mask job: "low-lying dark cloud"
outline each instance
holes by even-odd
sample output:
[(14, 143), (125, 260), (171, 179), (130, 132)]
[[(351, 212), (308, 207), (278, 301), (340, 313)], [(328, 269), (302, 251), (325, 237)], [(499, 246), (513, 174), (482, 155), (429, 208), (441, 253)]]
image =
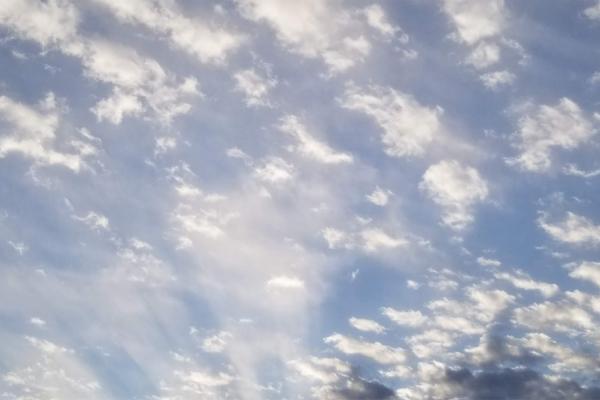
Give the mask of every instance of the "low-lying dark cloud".
[(335, 400), (386, 400), (397, 399), (395, 391), (380, 383), (375, 381), (369, 381), (354, 375), (344, 382), (343, 387), (338, 387), (333, 392)]
[(445, 379), (447, 384), (454, 388), (460, 397), (470, 400), (600, 400), (600, 387), (592, 387), (586, 388), (574, 381), (563, 379), (556, 381), (550, 381), (531, 369), (505, 369), (475, 373), (465, 368), (454, 370), (450, 369), (446, 371)]

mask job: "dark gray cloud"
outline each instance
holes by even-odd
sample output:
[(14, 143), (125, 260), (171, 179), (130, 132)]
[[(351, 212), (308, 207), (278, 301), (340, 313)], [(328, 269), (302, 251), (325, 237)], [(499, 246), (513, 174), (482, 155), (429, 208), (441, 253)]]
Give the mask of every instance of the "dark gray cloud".
[(397, 399), (395, 391), (386, 386), (381, 383), (374, 381), (369, 381), (359, 377), (355, 372), (354, 374), (339, 387), (333, 390), (334, 398), (337, 400), (372, 400)]
[(461, 369), (450, 369), (446, 371), (445, 379), (447, 384), (455, 390), (456, 395), (469, 400), (596, 400), (600, 399), (600, 386), (586, 388), (574, 381), (563, 379), (556, 381), (550, 381), (531, 369), (506, 369), (487, 371), (475, 373), (465, 367)]

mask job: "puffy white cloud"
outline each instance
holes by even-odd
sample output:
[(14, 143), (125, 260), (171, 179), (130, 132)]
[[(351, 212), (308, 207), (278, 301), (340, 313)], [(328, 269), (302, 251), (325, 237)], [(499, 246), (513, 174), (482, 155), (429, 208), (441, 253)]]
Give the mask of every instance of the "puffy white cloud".
[(566, 175), (576, 176), (584, 178), (592, 178), (600, 175), (600, 169), (593, 170), (589, 171), (583, 170), (577, 167), (576, 165), (572, 164), (567, 164), (563, 169), (563, 173)]
[[(18, 2), (11, 2), (9, 6), (0, 8), (0, 24), (4, 25), (21, 38), (34, 41), (45, 47), (55, 48), (67, 55), (79, 58), (84, 68), (84, 74), (91, 79), (112, 85), (113, 93), (109, 98), (101, 100), (92, 110), (99, 119), (105, 119), (113, 123), (120, 123), (125, 115), (138, 115), (145, 111), (151, 111), (161, 122), (168, 124), (175, 116), (189, 112), (191, 106), (183, 99), (200, 94), (196, 89), (197, 81), (193, 78), (188, 78), (179, 84), (154, 60), (141, 56), (133, 49), (99, 39), (91, 39), (79, 34), (77, 30), (79, 21), (78, 13), (71, 2), (55, 0), (45, 3), (32, 1)], [(147, 5), (145, 1), (138, 0), (139, 5)]]
[(291, 367), (301, 375), (306, 378), (326, 384), (331, 384), (336, 382), (343, 376), (345, 376), (351, 373), (351, 366), (347, 363), (336, 358), (327, 358), (311, 357), (306, 360), (293, 360), (288, 363)]
[(101, 214), (92, 211), (83, 216), (73, 216), (73, 218), (77, 220), (82, 222), (93, 230), (97, 231), (104, 230), (104, 231), (109, 230), (109, 221), (107, 217)]
[(476, 261), (479, 265), (483, 266), (500, 267), (502, 264), (499, 260), (487, 258), (485, 257), (478, 257)]
[(507, 281), (517, 288), (525, 290), (530, 290), (537, 291), (545, 297), (551, 297), (558, 293), (559, 289), (558, 285), (554, 284), (536, 281), (523, 272), (517, 270), (515, 274), (503, 273), (496, 273), (494, 276), (498, 279)]
[(577, 304), (577, 305), (585, 307), (598, 314), (600, 314), (600, 296), (587, 293), (577, 290), (573, 291), (569, 291), (565, 292), (565, 296), (570, 300)]
[(280, 183), (288, 181), (293, 178), (294, 168), (293, 166), (284, 160), (278, 157), (271, 157), (263, 161), (261, 165), (257, 166), (254, 171), (254, 175), (260, 180), (271, 183)]
[(86, 161), (87, 156), (93, 155), (96, 151), (92, 136), (86, 137), (83, 133), (65, 138), (63, 132), (59, 134), (61, 122), (61, 110), (57, 104), (54, 95), (50, 92), (36, 108), (16, 101), (5, 96), (0, 96), (0, 120), (7, 123), (6, 132), (0, 139), (0, 158), (5, 158), (8, 154), (15, 153), (31, 160), (38, 166), (61, 166), (77, 172), (87, 166)]
[(570, 272), (569, 276), (578, 279), (586, 280), (600, 287), (600, 262), (591, 262), (587, 261), (583, 262), (577, 266)]
[(238, 7), (243, 16), (255, 22), (266, 22), (275, 32), (279, 41), (291, 51), (308, 58), (321, 58), (327, 65), (332, 73), (344, 71), (362, 61), (370, 51), (370, 44), (364, 36), (352, 29), (357, 23), (350, 15), (339, 8), (337, 2), (324, 2), (316, 0), (297, 1), (290, 3), (283, 3), (277, 0), (237, 0)]
[(387, 190), (384, 190), (379, 187), (376, 187), (374, 191), (366, 196), (367, 200), (372, 203), (378, 206), (383, 207), (388, 204), (390, 193), (391, 195), (391, 191)]
[(526, 106), (518, 122), (518, 130), (514, 136), (516, 148), (521, 151), (517, 157), (508, 160), (510, 164), (515, 164), (528, 171), (535, 172), (545, 172), (549, 170), (552, 164), (552, 149), (572, 150), (587, 142), (596, 132), (593, 124), (577, 104), (568, 98), (563, 98), (555, 105)]
[[(469, 308), (477, 311), (476, 318), (485, 322), (491, 321), (500, 312), (504, 310), (515, 301), (515, 297), (501, 290), (491, 290), (486, 288), (472, 287), (467, 290), (468, 297), (474, 303)], [(464, 314), (468, 314), (465, 311)]]
[(427, 317), (423, 315), (420, 311), (412, 310), (404, 311), (400, 311), (390, 307), (384, 307), (381, 311), (383, 315), (387, 317), (396, 324), (411, 327), (419, 327), (423, 325), (427, 322)]
[(244, 39), (241, 35), (218, 26), (214, 23), (198, 18), (189, 18), (179, 9), (174, 1), (136, 0), (118, 2), (107, 0), (94, 0), (95, 2), (108, 8), (117, 17), (124, 22), (140, 24), (161, 35), (165, 35), (174, 46), (192, 55), (204, 63), (220, 64), (224, 62), (230, 54), (240, 47)]
[(571, 212), (567, 212), (565, 218), (561, 221), (552, 222), (548, 221), (548, 214), (542, 213), (537, 222), (542, 229), (551, 236), (554, 240), (573, 245), (581, 245), (585, 244), (594, 245), (600, 244), (600, 225), (596, 225), (590, 220), (583, 216)]
[(116, 89), (111, 97), (101, 100), (92, 108), (92, 112), (96, 115), (99, 121), (106, 120), (117, 125), (121, 123), (124, 116), (135, 116), (140, 114), (143, 110), (143, 106), (138, 97), (131, 94), (123, 93), (120, 89)]
[(331, 227), (327, 227), (321, 232), (323, 237), (327, 243), (330, 249), (343, 248), (348, 248), (353, 246), (351, 239), (347, 233), (337, 229)]
[(264, 76), (254, 69), (244, 69), (234, 74), (234, 78), (236, 82), (236, 90), (244, 94), (246, 103), (249, 107), (264, 106), (269, 106), (270, 104), (268, 97), (270, 90), (277, 85), (277, 80), (269, 76)]
[(456, 333), (438, 329), (427, 329), (416, 335), (410, 336), (407, 340), (411, 350), (417, 357), (424, 359), (435, 357), (446, 352), (446, 350), (454, 344)]
[(596, 364), (596, 360), (588, 355), (576, 353), (573, 349), (563, 346), (544, 333), (530, 333), (520, 340), (520, 344), (526, 348), (534, 351), (539, 354), (541, 354), (555, 358), (556, 362), (549, 366), (551, 370), (559, 372), (562, 370), (573, 370), (595, 368)]
[(403, 237), (393, 236), (387, 233), (380, 228), (376, 227), (365, 228), (357, 232), (345, 232), (331, 227), (327, 227), (321, 232), (330, 249), (336, 249), (343, 248), (348, 249), (359, 248), (369, 253), (379, 250), (390, 249), (407, 246), (410, 242)]
[(500, 87), (509, 85), (513, 83), (516, 79), (516, 75), (511, 72), (504, 70), (500, 70), (502, 71), (497, 71), (486, 73), (480, 76), (481, 80), (486, 87), (493, 90), (499, 89)]
[(363, 9), (368, 25), (377, 31), (388, 40), (400, 33), (400, 40), (405, 43), (408, 39), (408, 38), (399, 27), (393, 25), (387, 17), (383, 8), (378, 4), (371, 4)]
[(305, 156), (326, 164), (344, 164), (353, 162), (353, 157), (349, 154), (335, 151), (325, 143), (318, 140), (308, 132), (307, 128), (299, 121), (298, 117), (291, 115), (287, 115), (280, 120), (279, 129), (283, 132), (293, 137), (298, 141), (298, 145), (294, 149)]
[(23, 339), (30, 347), (21, 349), (20, 362), (12, 364), (0, 377), (0, 384), (2, 388), (3, 396), (9, 399), (22, 399), (29, 398), (36, 399), (59, 398), (84, 398), (94, 400), (99, 400), (107, 397), (100, 385), (94, 378), (94, 374), (78, 356), (76, 352), (72, 349), (64, 347), (48, 340), (27, 336)]
[(592, 316), (585, 310), (572, 303), (563, 301), (564, 302), (552, 302), (536, 303), (529, 306), (516, 308), (514, 311), (514, 318), (517, 323), (535, 330), (544, 330), (549, 329), (569, 333), (580, 332), (593, 329), (596, 325)]
[(151, 110), (161, 122), (167, 124), (177, 116), (189, 112), (191, 106), (185, 99), (199, 95), (196, 78), (189, 77), (178, 84), (155, 60), (141, 56), (135, 50), (112, 43), (99, 40), (82, 41), (84, 46), (81, 51), (71, 54), (81, 58), (85, 69), (85, 73), (89, 78), (114, 85), (113, 92), (109, 98), (101, 100), (92, 110), (100, 120), (105, 119), (116, 124), (120, 123), (123, 117), (129, 115), (140, 115), (143, 111)]
[(22, 0), (20, 1), (10, 1), (4, 2), (0, 7), (0, 24), (8, 26), (22, 38), (34, 40), (39, 43), (44, 47), (51, 46), (67, 41), (75, 35), (79, 21), (79, 15), (76, 9), (70, 1), (66, 0), (51, 0), (43, 2), (35, 0)]
[(496, 44), (490, 43), (480, 43), (475, 47), (467, 58), (465, 63), (469, 64), (478, 69), (484, 69), (492, 65), (497, 63), (500, 59), (500, 48)]
[(40, 318), (36, 317), (32, 317), (29, 322), (33, 325), (38, 327), (42, 327), (46, 325), (46, 321), (45, 321)]
[(483, 333), (485, 330), (485, 325), (494, 320), (497, 315), (504, 310), (515, 301), (515, 297), (501, 290), (492, 290), (483, 287), (473, 286), (466, 289), (467, 299), (463, 301), (452, 300), (447, 298), (436, 300), (429, 303), (428, 307), (434, 314), (429, 325), (435, 329), (467, 335), (474, 335)]
[(286, 289), (303, 289), (305, 285), (304, 281), (294, 276), (289, 276), (282, 275), (271, 278), (267, 281), (267, 285), (269, 288)]
[(505, 7), (504, 0), (492, 0), (483, 2), (476, 0), (442, 0), (442, 7), (445, 13), (448, 15), (455, 26), (458, 39), (470, 45), (472, 45), (484, 39), (491, 38), (500, 34), (504, 28), (505, 22)]
[(333, 345), (335, 348), (343, 353), (350, 355), (360, 355), (371, 359), (382, 364), (403, 364), (406, 360), (406, 355), (404, 350), (400, 348), (395, 348), (387, 346), (379, 342), (367, 342), (353, 339), (340, 334), (334, 334), (324, 339), (325, 343)]
[(112, 283), (122, 283), (126, 282), (148, 288), (158, 288), (173, 284), (177, 280), (170, 267), (161, 259), (155, 256), (150, 247), (142, 247), (136, 246), (136, 242), (131, 242), (129, 245), (122, 248), (117, 252), (117, 259), (113, 266), (104, 270), (103, 272), (108, 281)]
[(382, 141), (385, 147), (385, 151), (388, 155), (396, 157), (419, 156), (424, 154), (428, 147), (435, 139), (441, 128), (440, 118), (442, 111), (440, 107), (432, 108), (422, 105), (410, 95), (388, 88), (373, 86), (362, 89), (354, 85), (349, 85), (341, 101), (342, 107), (364, 113), (373, 119), (383, 131)]
[(371, 252), (376, 251), (380, 249), (388, 249), (406, 246), (408, 243), (407, 239), (396, 237), (391, 236), (382, 230), (377, 228), (364, 229), (360, 234), (363, 242), (362, 246), (367, 252)]
[(216, 374), (212, 374), (207, 372), (201, 371), (192, 371), (183, 373), (181, 372), (176, 372), (176, 374), (181, 380), (181, 381), (194, 387), (216, 387), (225, 386), (231, 383), (235, 379), (230, 375), (223, 372)]
[(214, 210), (201, 208), (193, 210), (189, 207), (178, 207), (178, 209), (174, 211), (172, 217), (186, 234), (198, 234), (204, 237), (215, 239), (223, 237), (225, 234), (224, 227), (233, 216), (224, 214)]
[(584, 10), (584, 15), (588, 18), (592, 20), (600, 20), (600, 0), (596, 0), (596, 4), (592, 5)]
[(444, 209), (443, 223), (456, 230), (461, 230), (470, 224), (474, 220), (472, 207), (476, 204), (485, 200), (488, 195), (488, 187), (486, 182), (473, 167), (463, 165), (457, 161), (445, 160), (431, 166), (427, 169), (419, 186), (430, 198)]
[(381, 333), (385, 332), (385, 328), (380, 324), (375, 321), (369, 319), (365, 319), (361, 318), (351, 317), (349, 320), (350, 325), (356, 329), (364, 332)]
[(227, 331), (222, 331), (204, 339), (203, 340), (201, 346), (202, 350), (206, 352), (213, 353), (220, 353), (224, 351), (229, 341), (232, 337), (231, 333)]

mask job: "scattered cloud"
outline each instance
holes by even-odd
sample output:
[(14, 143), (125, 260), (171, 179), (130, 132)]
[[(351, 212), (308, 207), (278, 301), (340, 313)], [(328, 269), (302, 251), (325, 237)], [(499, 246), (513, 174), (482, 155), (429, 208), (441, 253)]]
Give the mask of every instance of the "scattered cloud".
[(550, 105), (528, 106), (522, 113), (517, 123), (518, 131), (514, 134), (515, 146), (521, 153), (516, 157), (507, 161), (529, 172), (541, 173), (549, 171), (552, 164), (552, 156), (553, 150), (572, 150), (588, 142), (596, 132), (593, 124), (576, 102), (566, 98), (561, 98), (556, 105)]
[(441, 108), (437, 107), (432, 108), (422, 105), (410, 95), (388, 88), (374, 86), (363, 88), (349, 84), (343, 97), (340, 101), (342, 106), (347, 109), (363, 113), (373, 119), (383, 132), (382, 139), (387, 155), (397, 157), (422, 156), (430, 145), (435, 139), (441, 129), (440, 117), (443, 112)]
[(426, 171), (419, 186), (421, 190), (444, 210), (442, 220), (444, 224), (456, 230), (464, 229), (474, 221), (473, 207), (487, 198), (489, 191), (487, 183), (473, 167), (463, 165), (456, 160), (445, 160), (429, 167)]

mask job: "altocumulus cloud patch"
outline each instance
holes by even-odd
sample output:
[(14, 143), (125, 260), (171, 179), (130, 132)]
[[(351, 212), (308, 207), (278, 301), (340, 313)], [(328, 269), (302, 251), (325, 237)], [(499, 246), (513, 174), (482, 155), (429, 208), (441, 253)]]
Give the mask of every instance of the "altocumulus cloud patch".
[(0, 2), (0, 395), (2, 399), (181, 400), (185, 399), (450, 400), (600, 400), (600, 226), (599, 197), (600, 63), (596, 54), (600, 27), (600, 3), (596, 0), (558, 1), (455, 0), (358, 2), (338, 0), (246, 0), (222, 1), (153, 0), (17, 0)]

